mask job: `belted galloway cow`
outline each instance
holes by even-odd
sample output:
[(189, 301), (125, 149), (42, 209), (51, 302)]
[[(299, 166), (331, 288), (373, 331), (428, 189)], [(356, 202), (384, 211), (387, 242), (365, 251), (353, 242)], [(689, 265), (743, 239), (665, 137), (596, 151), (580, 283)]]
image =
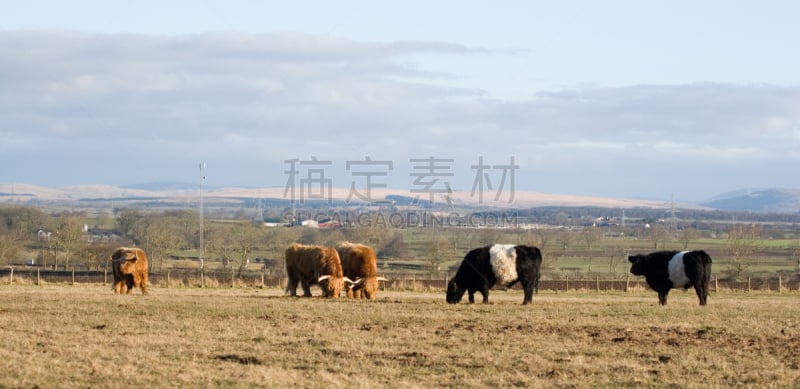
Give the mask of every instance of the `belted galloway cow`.
[(659, 305), (666, 305), (669, 289), (687, 289), (693, 286), (699, 299), (699, 303), (702, 307), (707, 304), (708, 289), (711, 272), (711, 257), (704, 251), (699, 250), (695, 251), (659, 251), (644, 255), (640, 254), (629, 256), (631, 267), (630, 272), (635, 275), (644, 276), (649, 287), (658, 293)]
[(535, 290), (538, 289), (542, 259), (540, 250), (536, 247), (523, 245), (497, 244), (471, 250), (465, 257), (452, 280), (448, 282), (446, 294), (446, 302), (453, 304), (458, 303), (467, 291), (469, 295), (469, 302), (474, 304), (474, 292), (479, 291), (483, 297), (483, 303), (488, 303), (489, 289), (496, 284), (509, 287), (518, 282), (520, 283), (524, 292), (523, 304), (530, 304)]

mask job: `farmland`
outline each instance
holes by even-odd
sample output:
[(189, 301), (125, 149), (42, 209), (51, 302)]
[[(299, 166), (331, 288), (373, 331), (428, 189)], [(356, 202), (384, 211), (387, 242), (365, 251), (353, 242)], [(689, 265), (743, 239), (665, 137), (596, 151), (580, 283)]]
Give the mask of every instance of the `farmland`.
[(706, 307), (699, 307), (694, 293), (672, 292), (668, 306), (660, 307), (653, 291), (611, 292), (541, 292), (530, 306), (520, 306), (521, 291), (493, 291), (490, 305), (446, 305), (441, 291), (383, 291), (375, 302), (285, 297), (279, 288), (151, 288), (151, 295), (115, 296), (103, 285), (1, 285), (0, 290), (0, 372), (0, 387), (254, 387), (316, 386), (465, 387), (546, 387), (649, 386), (711, 387), (746, 386), (797, 387), (800, 383), (800, 312), (797, 292), (713, 292)]

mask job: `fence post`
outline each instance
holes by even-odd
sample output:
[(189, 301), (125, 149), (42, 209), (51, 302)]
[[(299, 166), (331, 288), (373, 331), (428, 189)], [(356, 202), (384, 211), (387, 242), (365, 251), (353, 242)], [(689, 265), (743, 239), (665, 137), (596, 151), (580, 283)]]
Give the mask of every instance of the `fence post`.
[(600, 292), (600, 283), (599, 276), (596, 276), (596, 284), (597, 292)]
[(782, 280), (781, 275), (779, 275), (778, 280), (778, 292), (781, 293), (782, 293)]
[(103, 284), (104, 286), (107, 285), (107, 269), (108, 268), (104, 269), (104, 280)]
[(714, 277), (715, 281), (714, 291), (717, 292), (718, 290), (718, 277), (715, 273)]
[(262, 267), (261, 274), (261, 288), (264, 288), (265, 286), (265, 277), (264, 270)]
[(75, 285), (75, 268), (74, 265), (71, 273), (72, 278), (72, 282), (71, 285)]
[(170, 287), (171, 283), (170, 276), (170, 272), (168, 269), (167, 274), (167, 283), (166, 287)]
[(624, 290), (626, 293), (629, 292), (630, 288), (629, 285), (630, 279), (630, 275), (628, 274), (626, 274), (626, 277), (625, 290)]
[(9, 266), (11, 270), (10, 271), (9, 285), (13, 285), (13, 276), (14, 270), (13, 266)]
[(36, 284), (37, 286), (41, 286), (40, 274), (40, 270), (41, 269), (37, 268), (37, 279)]
[(231, 275), (231, 288), (234, 288), (234, 280), (235, 274), (232, 270)]
[(569, 289), (569, 279), (567, 275), (565, 275), (565, 291), (566, 293)]
[(748, 285), (748, 289), (747, 289), (749, 293), (751, 290), (751, 279), (749, 276), (747, 280)]

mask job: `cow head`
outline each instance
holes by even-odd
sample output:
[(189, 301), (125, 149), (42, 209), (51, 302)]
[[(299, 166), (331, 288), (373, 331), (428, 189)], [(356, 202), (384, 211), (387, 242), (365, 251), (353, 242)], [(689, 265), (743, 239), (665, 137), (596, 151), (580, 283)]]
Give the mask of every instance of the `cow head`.
[(329, 297), (338, 298), (346, 283), (349, 284), (354, 284), (354, 282), (347, 277), (333, 277), (330, 275), (324, 275), (319, 277), (317, 281), (319, 282), (322, 289), (324, 297)]
[(460, 302), (466, 290), (459, 287), (454, 278), (448, 282), (446, 295), (446, 299), (447, 303), (451, 304), (455, 304)]
[(630, 272), (635, 275), (644, 275), (646, 271), (646, 256), (639, 254), (637, 255), (629, 256), (628, 259), (631, 264)]

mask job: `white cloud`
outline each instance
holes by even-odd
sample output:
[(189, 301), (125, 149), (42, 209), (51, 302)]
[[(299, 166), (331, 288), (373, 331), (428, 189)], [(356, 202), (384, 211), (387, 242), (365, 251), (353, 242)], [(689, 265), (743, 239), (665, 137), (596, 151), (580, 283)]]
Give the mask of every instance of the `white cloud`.
[[(636, 194), (632, 184), (651, 181), (654, 170), (666, 177), (670, 171), (691, 166), (698, 182), (712, 179), (725, 189), (748, 178), (740, 174), (720, 172), (719, 166), (758, 166), (762, 171), (785, 159), (775, 172), (798, 162), (800, 87), (698, 83), (682, 85), (639, 85), (615, 88), (588, 87), (542, 92), (526, 102), (491, 99), (480, 86), (460, 88), (437, 85), (436, 80), (459, 74), (459, 62), (452, 63), (452, 73), (428, 72), (423, 64), (406, 62), (411, 55), (459, 55), (460, 61), (508, 54), (443, 42), (418, 41), (370, 43), (306, 34), (205, 34), (169, 37), (125, 34), (100, 35), (42, 31), (0, 31), (0, 163), (7, 165), (19, 160), (40, 161), (53, 168), (28, 169), (26, 164), (11, 173), (0, 174), (0, 181), (28, 181), (32, 178), (73, 184), (103, 181), (121, 171), (134, 182), (152, 178), (174, 181), (183, 170), (179, 165), (194, 166), (199, 158), (225, 160), (230, 169), (224, 184), (258, 185), (270, 173), (272, 182), (282, 182), (282, 160), (317, 155), (344, 160), (369, 157), (401, 161), (431, 155), (461, 160), (466, 167), (480, 155), (500, 160), (512, 155), (537, 179), (528, 189), (593, 194), (599, 183), (622, 175), (631, 185), (615, 189), (617, 195)], [(119, 154), (108, 150), (128, 147), (147, 158), (148, 163), (113, 161), (102, 170), (86, 169), (97, 161)], [(470, 171), (464, 172), (463, 187), (471, 183)], [(162, 168), (141, 174), (140, 170), (149, 165)]]

